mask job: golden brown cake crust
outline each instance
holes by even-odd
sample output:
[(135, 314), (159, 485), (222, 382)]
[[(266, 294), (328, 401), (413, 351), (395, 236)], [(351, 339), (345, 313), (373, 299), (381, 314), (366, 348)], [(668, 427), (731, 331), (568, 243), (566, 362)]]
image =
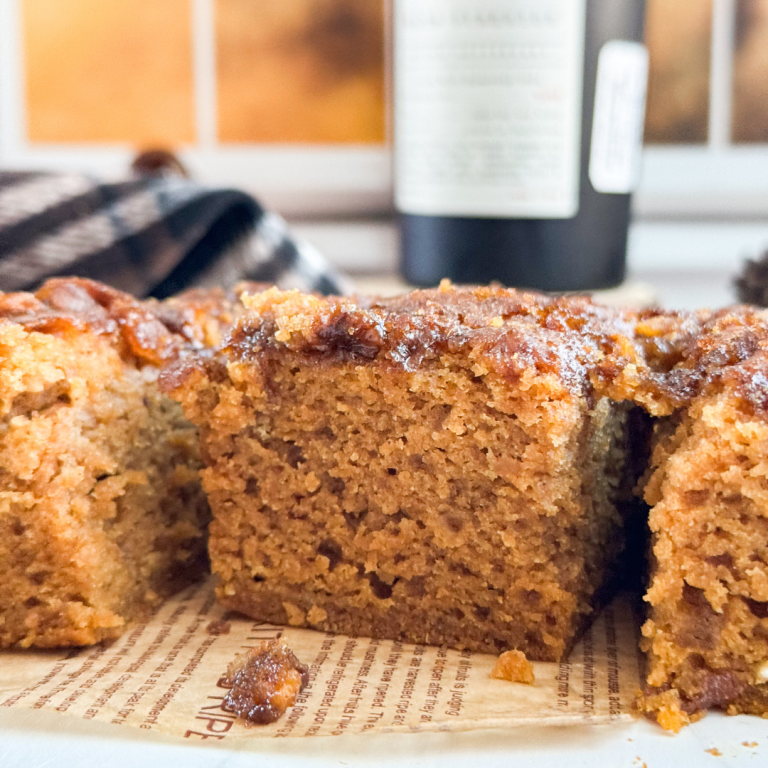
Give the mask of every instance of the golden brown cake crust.
[(633, 332), (632, 315), (601, 307), (584, 298), (550, 298), (537, 294), (516, 292), (498, 288), (455, 289), (448, 285), (440, 289), (417, 291), (392, 299), (324, 299), (267, 292), (249, 298), (246, 303), (255, 313), (238, 325), (228, 341), (233, 356), (243, 358), (265, 350), (285, 348), (327, 361), (378, 360), (410, 371), (445, 354), (471, 354), (491, 365), (498, 374), (514, 379), (527, 369), (556, 374), (566, 385), (582, 392), (586, 381), (601, 361), (620, 352), (635, 354), (635, 349), (621, 348), (622, 337)]
[[(320, 297), (260, 288), (258, 293), (246, 297), (247, 311), (225, 339), (227, 356), (244, 360), (274, 351), (290, 350), (311, 360), (374, 361), (407, 371), (445, 354), (470, 353), (513, 381), (525, 370), (555, 375), (570, 391), (583, 393), (594, 390), (616, 401), (638, 403), (654, 415), (668, 415), (685, 400), (685, 382), (670, 384), (669, 374), (695, 340), (708, 313), (672, 312), (649, 308), (638, 312), (601, 306), (582, 296), (549, 297), (545, 295), (491, 287), (457, 289), (446, 281), (439, 289), (419, 290), (394, 298), (358, 297)], [(169, 392), (198, 366), (210, 365), (209, 356), (200, 356), (163, 373)]]
[(687, 407), (698, 396), (727, 390), (754, 410), (764, 410), (768, 407), (765, 382), (768, 365), (768, 311), (746, 306), (737, 306), (700, 316), (698, 323), (675, 352), (675, 364), (661, 381), (660, 389), (673, 408)]
[(122, 357), (143, 364), (159, 365), (174, 358), (188, 343), (184, 338), (173, 333), (152, 311), (129, 295), (90, 280), (78, 278), (60, 278), (47, 281), (35, 294), (25, 293), (0, 294), (0, 319), (19, 325), (28, 331), (54, 335), (67, 333), (84, 332), (107, 338)]

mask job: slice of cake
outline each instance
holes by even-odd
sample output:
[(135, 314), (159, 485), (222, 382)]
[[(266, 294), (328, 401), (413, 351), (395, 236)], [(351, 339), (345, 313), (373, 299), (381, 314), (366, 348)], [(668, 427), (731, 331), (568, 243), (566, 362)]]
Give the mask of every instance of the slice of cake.
[(157, 390), (159, 366), (202, 344), (192, 342), (201, 329), (194, 328), (196, 296), (180, 299), (165, 308), (165, 315), (185, 320), (188, 333), (170, 329), (149, 306), (100, 284), (78, 279), (48, 281), (36, 294), (0, 294), (0, 646), (42, 647), (88, 644), (120, 635), (128, 621), (145, 614), (163, 597), (202, 573), (205, 563), (204, 527), (210, 514), (199, 482), (199, 451), (195, 429), (184, 417), (179, 406)]
[(650, 606), (649, 617), (643, 628), (643, 647), (648, 653), (648, 687), (641, 706), (667, 728), (676, 730), (711, 706), (733, 713), (768, 714), (768, 313), (745, 308), (716, 312), (678, 355), (679, 360), (662, 382), (658, 411), (670, 414), (657, 424), (650, 474), (645, 487), (645, 498), (652, 506), (649, 523), (654, 538), (650, 585), (646, 598)]
[(534, 660), (560, 660), (595, 607), (622, 547), (624, 521), (618, 505), (628, 497), (634, 479), (627, 476), (632, 405), (613, 401), (600, 392), (637, 353), (625, 334), (633, 334), (633, 317), (577, 299), (553, 299), (498, 289), (459, 290), (446, 286), (385, 301), (323, 299), (273, 290), (244, 300), (248, 308), (219, 355), (182, 363), (163, 374), (162, 387), (183, 404), (187, 417), (199, 427), (206, 465), (202, 478), (213, 512), (209, 548), (221, 602), (258, 619), (337, 632), (494, 652), (517, 648)]

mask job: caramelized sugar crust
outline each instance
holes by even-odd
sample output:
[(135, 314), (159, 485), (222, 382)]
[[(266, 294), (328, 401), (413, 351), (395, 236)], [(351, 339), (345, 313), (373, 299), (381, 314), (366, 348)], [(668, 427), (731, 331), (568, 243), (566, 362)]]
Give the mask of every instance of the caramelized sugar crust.
[(221, 682), (230, 688), (222, 703), (226, 709), (235, 713), (241, 718), (246, 726), (269, 724), (279, 719), (289, 707), (293, 706), (299, 693), (309, 683), (309, 668), (300, 662), (291, 649), (282, 640), (261, 640), (243, 655), (237, 655), (234, 661), (228, 665), (227, 673)]
[[(195, 429), (184, 417), (179, 406), (157, 390), (159, 366), (203, 344), (167, 325), (153, 307), (97, 283), (78, 279), (49, 280), (37, 293), (0, 294), (0, 646), (44, 647), (87, 644), (118, 636), (127, 622), (153, 608), (161, 598), (200, 574), (205, 564), (204, 529), (209, 513), (199, 482), (199, 451)], [(179, 300), (178, 307), (192, 309), (194, 301)]]
[[(633, 479), (627, 477), (631, 405), (606, 393), (632, 390), (631, 380), (664, 356), (659, 313), (646, 315), (648, 346), (635, 342), (635, 315), (597, 307), (584, 298), (555, 299), (492, 288), (461, 290), (446, 287), (389, 300), (328, 299), (271, 291), (244, 300), (250, 309), (234, 328), (220, 356), (182, 362), (163, 375), (163, 383), (199, 427), (205, 460), (204, 483), (214, 512), (210, 548), (213, 568), (220, 578), (219, 596), (225, 604), (260, 619), (359, 635), (386, 637), (494, 652), (518, 648), (537, 661), (561, 659), (594, 606), (622, 547), (623, 519), (617, 505), (629, 495)], [(661, 397), (649, 384), (647, 398)]]

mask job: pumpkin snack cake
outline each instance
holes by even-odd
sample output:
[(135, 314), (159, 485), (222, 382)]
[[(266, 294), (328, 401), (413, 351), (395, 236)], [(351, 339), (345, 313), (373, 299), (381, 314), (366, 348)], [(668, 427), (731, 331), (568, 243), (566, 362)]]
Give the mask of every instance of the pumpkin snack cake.
[(210, 531), (210, 554), (222, 603), (259, 619), (356, 635), (391, 638), (498, 653), (515, 647), (534, 660), (561, 660), (596, 605), (623, 547), (624, 505), (634, 481), (628, 436), (639, 410), (631, 403), (616, 402), (601, 392), (622, 356), (636, 354), (626, 335), (633, 333), (632, 317), (577, 298), (553, 299), (494, 288), (460, 289), (446, 286), (387, 300), (321, 298), (274, 290), (244, 298), (247, 310), (217, 355), (186, 359), (163, 373), (160, 385), (183, 405), (187, 417), (199, 427), (206, 467), (202, 476), (214, 516)]
[[(204, 527), (210, 514), (199, 482), (199, 450), (195, 428), (185, 419), (178, 405), (157, 390), (158, 371), (164, 363), (202, 344), (203, 329), (194, 329), (195, 297), (176, 300), (157, 313), (158, 305), (142, 303), (97, 283), (79, 279), (50, 280), (36, 293), (0, 294), (0, 646), (42, 647), (89, 644), (118, 636), (129, 621), (145, 614), (165, 596), (202, 573), (205, 563)], [(175, 322), (160, 322), (160, 314)]]
[(645, 598), (650, 608), (643, 630), (643, 647), (648, 657), (648, 686), (640, 706), (672, 731), (701, 716), (707, 708), (718, 707), (730, 713), (768, 714), (768, 312), (739, 306), (713, 313), (679, 353), (679, 361), (663, 379), (656, 410), (658, 415), (652, 459), (643, 491), (651, 508), (649, 521), (653, 539), (650, 586)]

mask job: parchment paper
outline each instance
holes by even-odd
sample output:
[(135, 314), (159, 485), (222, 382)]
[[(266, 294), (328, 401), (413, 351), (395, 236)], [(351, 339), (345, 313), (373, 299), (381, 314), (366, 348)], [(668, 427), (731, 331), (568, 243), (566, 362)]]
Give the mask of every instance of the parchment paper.
[[(631, 703), (641, 685), (637, 644), (637, 625), (628, 596), (619, 596), (595, 621), (565, 663), (534, 663), (536, 682), (531, 686), (489, 678), (496, 656), (261, 624), (228, 612), (215, 602), (212, 582), (195, 585), (165, 603), (147, 623), (134, 626), (112, 645), (60, 651), (7, 651), (0, 653), (0, 707), (53, 710), (73, 718), (110, 722), (123, 727), (144, 729), (192, 740), (226, 744), (238, 739), (321, 736), (382, 732), (452, 731), (525, 725), (569, 725), (632, 720)], [(294, 706), (275, 724), (247, 728), (221, 706), (226, 690), (220, 683), (230, 661), (260, 640), (280, 636), (310, 668), (310, 682)], [(230, 621), (231, 631), (224, 635), (210, 635), (206, 627), (216, 619)]]

